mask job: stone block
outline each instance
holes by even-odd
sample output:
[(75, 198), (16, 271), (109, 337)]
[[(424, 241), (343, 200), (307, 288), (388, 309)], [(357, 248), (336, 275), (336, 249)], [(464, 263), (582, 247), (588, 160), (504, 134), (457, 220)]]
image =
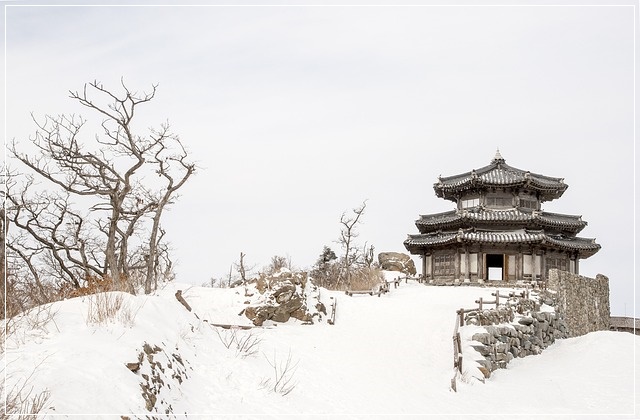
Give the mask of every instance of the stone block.
[(495, 339), (491, 334), (487, 333), (477, 333), (472, 336), (472, 340), (477, 341), (483, 344), (487, 345), (491, 344), (496, 341), (495, 340)]

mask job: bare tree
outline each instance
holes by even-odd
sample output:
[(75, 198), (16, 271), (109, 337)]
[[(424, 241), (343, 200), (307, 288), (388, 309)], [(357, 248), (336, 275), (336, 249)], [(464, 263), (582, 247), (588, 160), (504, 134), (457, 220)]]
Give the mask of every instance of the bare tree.
[(345, 251), (343, 263), (344, 269), (344, 277), (347, 287), (350, 287), (351, 283), (351, 267), (357, 257), (357, 253), (352, 253), (353, 239), (358, 236), (356, 229), (361, 217), (364, 213), (366, 206), (366, 199), (360, 206), (352, 209), (353, 215), (347, 215), (346, 212), (341, 215), (340, 222), (342, 226), (339, 241)]
[(373, 245), (370, 245), (368, 248), (366, 242), (363, 248), (363, 257), (364, 261), (363, 262), (364, 266), (369, 267), (371, 267), (375, 260), (374, 255), (375, 249)]
[(234, 263), (236, 270), (240, 276), (239, 282), (244, 285), (247, 281), (247, 275), (250, 275), (250, 272), (255, 268), (255, 264), (247, 267), (244, 259), (247, 255), (240, 251), (240, 258), (238, 262)]
[(4, 318), (6, 307), (6, 233), (7, 233), (5, 204), (6, 202), (6, 169), (3, 164), (0, 168), (0, 199), (2, 200), (0, 204), (0, 293), (2, 300), (2, 306), (0, 309), (0, 317)]
[[(20, 150), (15, 139), (9, 146), (10, 154), (21, 162), (48, 185), (33, 193), (34, 178), (29, 178), (22, 188), (8, 194), (13, 210), (8, 219), (33, 241), (20, 247), (28, 260), (37, 255), (46, 255), (56, 267), (56, 275), (78, 288), (88, 276), (110, 277), (116, 283), (129, 281), (132, 276), (143, 277), (144, 292), (149, 293), (157, 284), (158, 277), (171, 267), (167, 245), (162, 243), (164, 232), (160, 223), (164, 208), (174, 202), (177, 192), (195, 172), (195, 165), (187, 160), (187, 154), (180, 140), (166, 123), (144, 135), (134, 133), (134, 118), (142, 106), (154, 98), (157, 86), (152, 86), (150, 93), (131, 92), (122, 81), (120, 92), (110, 91), (97, 81), (84, 85), (83, 91), (71, 91), (69, 97), (101, 118), (101, 129), (88, 144), (81, 142), (87, 120), (74, 115), (46, 116), (40, 121), (33, 117), (37, 129), (31, 140), (38, 152), (30, 155)], [(88, 209), (84, 212), (73, 209), (72, 199), (87, 203)]]

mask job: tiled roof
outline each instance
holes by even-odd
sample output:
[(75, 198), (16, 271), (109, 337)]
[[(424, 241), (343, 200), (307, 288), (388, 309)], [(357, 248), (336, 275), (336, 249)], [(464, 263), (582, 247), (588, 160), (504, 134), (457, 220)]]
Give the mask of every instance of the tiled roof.
[(478, 222), (501, 222), (533, 227), (553, 227), (561, 229), (568, 229), (576, 233), (583, 229), (587, 224), (580, 216), (534, 211), (525, 211), (515, 208), (504, 210), (478, 209), (475, 211), (459, 211), (455, 210), (443, 213), (428, 215), (423, 215), (416, 221), (416, 225), (426, 231), (444, 227), (462, 227), (476, 224)]
[(627, 317), (611, 316), (610, 319), (610, 323), (611, 327), (616, 328), (621, 328), (634, 329), (632, 328), (640, 329), (640, 319), (635, 319), (631, 317)]
[(509, 232), (505, 231), (496, 232), (464, 230), (461, 229), (457, 232), (439, 232), (428, 234), (409, 235), (404, 242), (406, 248), (413, 253), (420, 253), (419, 249), (440, 247), (444, 245), (452, 244), (458, 242), (492, 244), (547, 244), (554, 248), (568, 250), (578, 251), (583, 259), (594, 254), (600, 249), (600, 245), (596, 243), (594, 239), (590, 239), (547, 234), (542, 231), (532, 231), (522, 230)]
[(526, 171), (507, 165), (499, 153), (490, 165), (461, 174), (447, 177), (440, 177), (434, 187), (437, 196), (446, 199), (452, 199), (451, 193), (462, 192), (471, 189), (482, 189), (490, 187), (509, 187), (524, 186), (536, 191), (542, 192), (541, 197), (544, 201), (560, 197), (568, 187), (562, 178), (556, 178)]

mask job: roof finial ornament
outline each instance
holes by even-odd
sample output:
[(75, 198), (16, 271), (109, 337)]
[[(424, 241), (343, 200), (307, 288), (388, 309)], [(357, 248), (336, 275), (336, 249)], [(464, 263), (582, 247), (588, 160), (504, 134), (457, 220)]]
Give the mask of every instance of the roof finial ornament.
[(496, 153), (494, 157), (491, 162), (492, 163), (505, 163), (505, 160), (500, 153), (499, 148), (497, 148), (496, 151)]

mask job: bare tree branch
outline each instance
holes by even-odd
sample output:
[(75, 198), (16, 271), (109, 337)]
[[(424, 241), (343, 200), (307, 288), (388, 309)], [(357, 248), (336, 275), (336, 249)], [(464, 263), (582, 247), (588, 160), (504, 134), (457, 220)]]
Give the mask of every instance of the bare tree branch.
[[(154, 99), (157, 85), (153, 85), (150, 92), (139, 94), (129, 89), (122, 79), (119, 91), (109, 90), (97, 81), (85, 84), (81, 91), (69, 91), (70, 98), (100, 117), (98, 132), (86, 145), (81, 140), (88, 122), (84, 118), (73, 115), (46, 116), (40, 121), (32, 116), (37, 131), (30, 139), (38, 151), (34, 155), (20, 151), (17, 140), (13, 140), (8, 147), (10, 155), (48, 184), (37, 191), (33, 178), (27, 177), (22, 189), (15, 190), (7, 197), (12, 206), (8, 219), (22, 233), (36, 245), (30, 247), (24, 240), (16, 241), (12, 249), (28, 266), (34, 279), (41, 279), (45, 272), (78, 287), (91, 276), (110, 276), (115, 283), (127, 279), (137, 271), (136, 277), (143, 276), (144, 292), (148, 293), (155, 287), (160, 276), (167, 275), (172, 266), (168, 247), (163, 241), (165, 234), (160, 224), (164, 209), (175, 201), (178, 191), (195, 172), (196, 166), (188, 160), (188, 154), (177, 135), (171, 132), (169, 124), (165, 123), (143, 135), (135, 133), (132, 125), (139, 107)], [(86, 207), (86, 213), (72, 208), (72, 197), (79, 199)], [(46, 269), (39, 267), (35, 260), (47, 260), (50, 266)]]

